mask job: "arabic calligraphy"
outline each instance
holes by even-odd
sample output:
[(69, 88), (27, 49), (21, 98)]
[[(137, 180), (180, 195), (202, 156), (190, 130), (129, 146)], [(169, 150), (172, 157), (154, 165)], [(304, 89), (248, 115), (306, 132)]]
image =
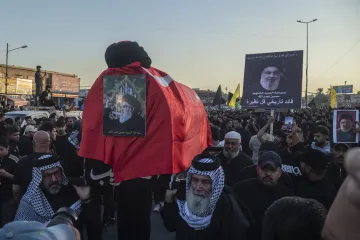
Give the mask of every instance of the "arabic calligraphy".
[(257, 55), (246, 55), (246, 59), (248, 60), (261, 59), (263, 60), (277, 58), (283, 58), (294, 57), (299, 56), (299, 52), (285, 52), (283, 53), (273, 53)]
[(275, 91), (271, 91), (269, 92), (255, 92), (251, 94), (254, 95), (284, 95), (288, 93), (286, 92), (279, 92)]
[[(294, 102), (293, 98), (288, 99), (284, 101), (284, 99), (277, 96), (276, 97), (269, 99), (261, 98), (263, 99), (253, 99), (252, 101), (248, 99), (246, 101), (247, 105), (251, 105), (249, 106), (256, 105), (263, 105), (272, 106), (272, 105), (276, 106), (282, 104), (294, 104)], [(274, 99), (277, 97), (279, 99)]]

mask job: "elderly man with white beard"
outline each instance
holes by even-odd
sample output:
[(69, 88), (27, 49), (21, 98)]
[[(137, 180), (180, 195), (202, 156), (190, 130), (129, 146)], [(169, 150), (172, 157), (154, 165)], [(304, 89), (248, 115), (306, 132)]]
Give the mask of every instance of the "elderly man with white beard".
[(202, 154), (195, 157), (187, 173), (186, 184), (186, 195), (185, 200), (179, 200), (183, 197), (176, 193), (181, 191), (181, 189), (171, 189), (166, 191), (165, 204), (162, 214), (165, 227), (171, 232), (176, 232), (176, 240), (198, 240), (207, 239), (237, 240), (246, 239), (246, 232), (249, 227), (251, 219), (247, 212), (242, 210), (241, 206), (243, 206), (237, 199), (230, 189), (224, 184), (225, 178), (224, 174), (219, 158), (206, 154)]
[(141, 115), (141, 111), (142, 111), (140, 102), (136, 98), (129, 94), (125, 94), (121, 99), (120, 108), (120, 112), (111, 111), (109, 104), (109, 99), (106, 100), (105, 108), (105, 112), (104, 116), (109, 116), (109, 114), (116, 116), (115, 119), (110, 119), (107, 117), (105, 119), (104, 132), (118, 134), (131, 133), (135, 135), (143, 135), (145, 132), (145, 120)]
[(227, 186), (233, 187), (236, 183), (240, 181), (239, 174), (244, 168), (253, 165), (252, 159), (241, 151), (241, 135), (235, 131), (231, 131), (226, 134), (224, 138), (224, 147), (222, 152), (217, 156), (221, 159), (221, 164), (225, 174), (225, 182)]

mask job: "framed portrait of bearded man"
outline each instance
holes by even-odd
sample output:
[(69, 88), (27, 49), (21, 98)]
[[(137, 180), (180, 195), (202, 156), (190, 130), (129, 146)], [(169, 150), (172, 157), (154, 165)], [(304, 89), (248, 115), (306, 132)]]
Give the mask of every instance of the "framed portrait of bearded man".
[(357, 126), (359, 119), (359, 110), (334, 110), (333, 123), (333, 139), (334, 143), (359, 143), (359, 135), (356, 131)]
[(104, 76), (103, 87), (103, 136), (109, 136), (140, 137), (146, 136), (146, 74), (139, 74), (137, 75), (118, 75)]

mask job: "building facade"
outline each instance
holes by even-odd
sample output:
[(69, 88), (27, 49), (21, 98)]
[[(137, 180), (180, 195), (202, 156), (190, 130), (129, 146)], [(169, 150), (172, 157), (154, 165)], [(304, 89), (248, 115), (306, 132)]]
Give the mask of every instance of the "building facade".
[[(6, 89), (6, 78), (5, 80), (6, 67), (4, 64), (0, 64), (0, 94), (5, 95), (27, 95), (29, 100), (34, 96), (36, 91), (35, 80), (35, 76), (36, 68), (28, 68), (16, 66), (8, 66), (8, 85)], [(42, 76), (46, 71), (47, 75), (43, 78), (43, 87), (42, 91), (46, 89), (44, 88), (48, 85), (52, 87), (52, 96), (56, 103), (61, 104), (63, 98), (77, 98), (79, 94), (80, 86), (80, 78), (73, 74), (62, 73), (48, 70), (42, 69)], [(25, 84), (30, 83), (31, 79), (31, 86)], [(33, 94), (28, 94), (31, 92)]]

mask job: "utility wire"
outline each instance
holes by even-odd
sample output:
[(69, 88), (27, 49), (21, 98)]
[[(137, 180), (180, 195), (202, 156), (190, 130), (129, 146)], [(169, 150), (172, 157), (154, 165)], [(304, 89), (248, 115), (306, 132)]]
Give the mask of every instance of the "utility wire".
[(329, 69), (324, 72), (324, 74), (323, 74), (317, 78), (315, 79), (317, 80), (323, 77), (336, 65), (344, 58), (348, 55), (347, 54), (351, 52), (357, 45), (358, 44), (360, 43), (360, 38), (345, 54), (336, 61), (335, 62)]

